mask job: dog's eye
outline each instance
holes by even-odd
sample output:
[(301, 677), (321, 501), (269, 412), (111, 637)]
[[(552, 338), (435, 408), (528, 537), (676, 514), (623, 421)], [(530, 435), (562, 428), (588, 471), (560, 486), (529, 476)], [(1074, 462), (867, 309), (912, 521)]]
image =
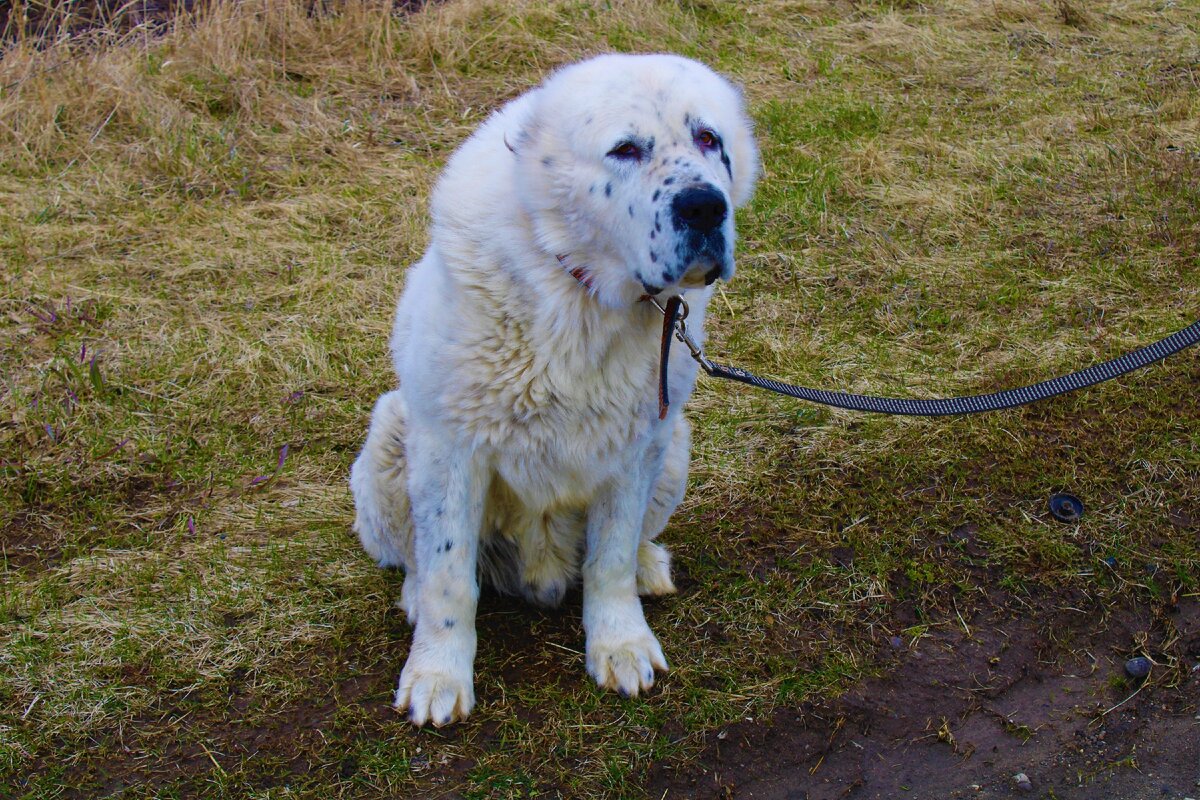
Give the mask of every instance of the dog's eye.
[(700, 148), (706, 150), (716, 149), (720, 144), (720, 139), (715, 132), (709, 129), (702, 129), (695, 134), (695, 141)]
[(608, 156), (621, 160), (640, 160), (642, 156), (642, 150), (637, 144), (631, 141), (626, 141), (620, 143), (607, 153)]

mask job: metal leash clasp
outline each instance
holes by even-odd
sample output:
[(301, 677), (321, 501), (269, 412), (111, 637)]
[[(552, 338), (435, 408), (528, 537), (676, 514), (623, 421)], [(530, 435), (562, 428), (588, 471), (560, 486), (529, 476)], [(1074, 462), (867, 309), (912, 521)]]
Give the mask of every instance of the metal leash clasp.
[[(688, 348), (692, 358), (697, 362), (706, 373), (711, 375), (713, 371), (712, 363), (705, 357), (703, 350), (688, 333), (685, 321), (689, 313), (689, 307), (686, 301), (680, 296), (680, 311), (674, 323), (675, 339)], [(665, 317), (667, 312), (665, 308), (656, 297), (649, 297), (650, 301)]]

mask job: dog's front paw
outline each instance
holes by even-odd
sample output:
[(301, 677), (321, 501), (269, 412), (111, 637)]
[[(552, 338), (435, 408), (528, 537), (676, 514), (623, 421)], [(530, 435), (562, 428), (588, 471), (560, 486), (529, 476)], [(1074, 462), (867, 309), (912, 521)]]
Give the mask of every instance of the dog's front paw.
[(587, 645), (587, 670), (602, 688), (612, 689), (624, 697), (638, 696), (639, 691), (647, 691), (653, 686), (656, 670), (667, 672), (668, 666), (659, 642), (644, 622), (639, 626), (625, 633), (615, 632), (604, 635), (589, 635)]
[(413, 653), (401, 673), (394, 706), (399, 712), (407, 710), (410, 721), (418, 727), (430, 722), (438, 728), (466, 718), (473, 708), (475, 701), (472, 674), (469, 666), (465, 671), (454, 668), (445, 663), (430, 663), (432, 659)]

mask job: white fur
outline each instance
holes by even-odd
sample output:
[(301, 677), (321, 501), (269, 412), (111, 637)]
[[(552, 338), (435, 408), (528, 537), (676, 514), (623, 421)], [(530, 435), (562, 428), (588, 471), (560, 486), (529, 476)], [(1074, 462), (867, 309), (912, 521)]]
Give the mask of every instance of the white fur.
[[(674, 592), (666, 549), (654, 542), (684, 493), (691, 430), (680, 412), (694, 385), (697, 367), (682, 347), (674, 347), (669, 364), (670, 413), (658, 420), (656, 375), (662, 316), (642, 297), (646, 283), (685, 296), (691, 306), (689, 329), (702, 340), (704, 311), (712, 290), (696, 277), (714, 268), (732, 276), (733, 208), (702, 250), (672, 215), (674, 197), (688, 187), (714, 187), (732, 207), (749, 199), (757, 172), (757, 153), (738, 90), (702, 65), (673, 55), (608, 55), (567, 67), (493, 115), (452, 157), (433, 195), (431, 246), (411, 272), (398, 306), (391, 344), (400, 387), (380, 398), (350, 480), (357, 508), (355, 528), (365, 549), (383, 566), (403, 566), (407, 572), (401, 602), (416, 630), (395, 698), (415, 724), (444, 725), (472, 710), (477, 572), (497, 588), (551, 606), (582, 577), (588, 672), (602, 685), (630, 696), (649, 688), (667, 660), (644, 618), (638, 595)], [(613, 156), (614, 147), (634, 136), (645, 148), (637, 161)], [(700, 130), (718, 133), (723, 150), (701, 146)], [(590, 290), (567, 272), (583, 267)]]

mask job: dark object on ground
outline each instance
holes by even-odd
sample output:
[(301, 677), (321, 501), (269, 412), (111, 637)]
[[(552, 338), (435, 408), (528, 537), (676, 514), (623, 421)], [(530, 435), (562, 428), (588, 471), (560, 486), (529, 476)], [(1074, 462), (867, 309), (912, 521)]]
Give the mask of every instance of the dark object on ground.
[(1130, 678), (1137, 679), (1142, 679), (1148, 676), (1151, 670), (1152, 663), (1149, 658), (1139, 656), (1126, 661), (1124, 667), (1126, 673)]
[(1084, 511), (1083, 503), (1075, 496), (1064, 493), (1060, 493), (1051, 496), (1048, 503), (1050, 512), (1055, 519), (1064, 522), (1076, 522), (1081, 519)]

